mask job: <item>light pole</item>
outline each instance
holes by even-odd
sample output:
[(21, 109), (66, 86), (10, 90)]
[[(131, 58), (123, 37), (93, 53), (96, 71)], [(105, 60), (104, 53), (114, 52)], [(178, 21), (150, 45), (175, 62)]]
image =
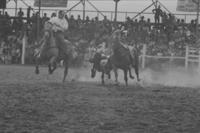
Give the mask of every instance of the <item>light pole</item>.
[(39, 2), (38, 9), (39, 7), (38, 11), (39, 10), (37, 15), (36, 13), (37, 17), (37, 40), (39, 43), (40, 30), (40, 19), (41, 5), (41, 0), (39, 0)]
[(200, 6), (199, 3), (200, 5), (200, 0), (192, 0), (197, 6), (197, 14), (196, 27), (196, 34), (198, 37), (198, 32), (199, 18), (199, 14), (200, 8), (199, 10)]
[(19, 15), (17, 13), (18, 4), (18, 0), (14, 0), (15, 4), (15, 16)]
[(199, 10), (200, 6), (199, 3), (200, 5), (200, 1), (198, 0), (197, 3), (197, 16), (196, 29), (196, 33), (198, 37), (198, 33), (200, 32), (198, 32), (199, 20), (199, 14), (200, 8)]
[(86, 0), (82, 0), (83, 8), (83, 21), (85, 21), (85, 5), (86, 7), (85, 3), (86, 4), (85, 1)]
[(115, 4), (115, 15), (114, 19), (115, 23), (117, 20), (117, 16), (118, 6), (118, 2), (121, 0), (114, 0)]

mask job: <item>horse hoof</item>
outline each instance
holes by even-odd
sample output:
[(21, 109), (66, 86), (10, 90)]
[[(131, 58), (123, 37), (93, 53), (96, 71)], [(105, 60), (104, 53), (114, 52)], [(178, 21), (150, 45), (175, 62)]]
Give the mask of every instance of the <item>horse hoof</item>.
[(135, 77), (134, 76), (130, 76), (131, 79), (135, 79)]
[(40, 73), (39, 70), (35, 70), (35, 73), (38, 74)]
[(115, 86), (119, 86), (119, 83), (117, 82), (116, 81)]
[(54, 73), (51, 71), (49, 71), (49, 74), (52, 75)]

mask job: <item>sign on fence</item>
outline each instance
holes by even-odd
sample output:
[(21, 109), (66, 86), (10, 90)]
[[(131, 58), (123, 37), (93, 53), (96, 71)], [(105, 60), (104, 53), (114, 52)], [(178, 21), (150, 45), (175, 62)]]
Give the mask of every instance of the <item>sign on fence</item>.
[(196, 12), (197, 11), (197, 7), (196, 0), (178, 0), (177, 7), (176, 11), (177, 9), (177, 11), (190, 12)]
[[(68, 0), (41, 0), (41, 7), (66, 7), (67, 5)], [(38, 8), (39, 4), (39, 0), (35, 0), (34, 6), (37, 6)]]

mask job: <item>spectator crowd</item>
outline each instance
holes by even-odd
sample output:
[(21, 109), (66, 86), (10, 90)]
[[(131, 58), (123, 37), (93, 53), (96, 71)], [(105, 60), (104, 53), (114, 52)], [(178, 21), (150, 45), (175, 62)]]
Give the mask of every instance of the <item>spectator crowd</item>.
[[(69, 16), (66, 15), (66, 19), (68, 20), (69, 24), (69, 29), (66, 34), (66, 38), (80, 46), (79, 47), (79, 52), (83, 54), (85, 53), (87, 48), (93, 46), (97, 46), (102, 43), (108, 43), (108, 37), (112, 34), (115, 29), (120, 29), (127, 32), (122, 33), (125, 38), (126, 43), (130, 45), (135, 45), (140, 49), (145, 43), (147, 46), (147, 55), (174, 56), (185, 56), (185, 46), (189, 45), (198, 47), (196, 43), (198, 37), (196, 28), (197, 26), (197, 20), (191, 20), (191, 23), (186, 23), (185, 20), (176, 18), (173, 14), (164, 12), (159, 7), (153, 10), (155, 22), (152, 22), (150, 18), (145, 18), (144, 16), (140, 16), (140, 18), (134, 20), (129, 17), (127, 17), (125, 22), (114, 22), (110, 20), (105, 16), (103, 20), (99, 20), (98, 16), (92, 19), (88, 16), (83, 20), (79, 14), (76, 18), (73, 15)], [(20, 7), (17, 17), (10, 17), (8, 13), (0, 11), (0, 57), (1, 55), (0, 61), (5, 63), (6, 58), (9, 58), (10, 63), (18, 63), (20, 62), (22, 47), (22, 39), (24, 34), (27, 34), (28, 38), (28, 45), (34, 45), (37, 39), (37, 29), (42, 29), (44, 24), (48, 20), (53, 17), (56, 17), (56, 13), (52, 13), (49, 17), (45, 12), (41, 18), (38, 12), (34, 13), (31, 16), (32, 9), (30, 6), (27, 10), (26, 16)], [(40, 26), (37, 28), (38, 18)], [(42, 30), (41, 30), (40, 34), (42, 34)], [(2, 56), (4, 55), (10, 55), (8, 56)]]

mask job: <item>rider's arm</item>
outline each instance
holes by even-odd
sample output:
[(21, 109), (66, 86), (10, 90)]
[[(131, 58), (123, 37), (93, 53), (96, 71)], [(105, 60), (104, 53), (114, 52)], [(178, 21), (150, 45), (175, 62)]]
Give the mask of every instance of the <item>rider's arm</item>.
[(53, 29), (56, 31), (63, 31), (63, 32), (67, 30), (68, 30), (68, 24), (67, 20), (63, 19), (54, 18), (49, 21), (53, 24)]

